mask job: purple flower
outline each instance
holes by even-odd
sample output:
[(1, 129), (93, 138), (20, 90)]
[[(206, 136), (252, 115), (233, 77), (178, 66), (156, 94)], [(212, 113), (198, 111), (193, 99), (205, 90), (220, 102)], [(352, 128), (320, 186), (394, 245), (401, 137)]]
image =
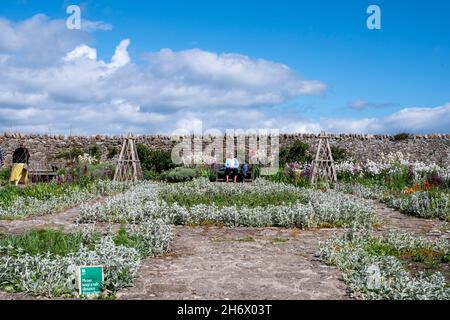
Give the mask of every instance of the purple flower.
[(310, 177), (311, 173), (311, 169), (312, 168), (308, 167), (301, 172), (301, 176), (302, 178), (306, 177)]
[(444, 183), (444, 179), (441, 177), (437, 175), (433, 175), (430, 179), (430, 183), (435, 186), (442, 186)]

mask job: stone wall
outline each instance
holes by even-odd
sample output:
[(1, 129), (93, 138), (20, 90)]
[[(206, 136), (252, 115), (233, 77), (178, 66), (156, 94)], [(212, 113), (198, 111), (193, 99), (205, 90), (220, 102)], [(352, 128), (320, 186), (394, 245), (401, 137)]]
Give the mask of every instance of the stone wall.
[[(330, 134), (330, 144), (346, 149), (355, 160), (360, 161), (371, 159), (376, 160), (380, 158), (381, 153), (385, 154), (398, 151), (408, 155), (412, 160), (431, 161), (450, 166), (450, 134), (422, 135), (414, 135), (405, 140), (395, 141), (392, 136), (386, 135), (337, 134)], [(62, 152), (67, 151), (73, 148), (87, 149), (91, 146), (98, 145), (102, 152), (103, 161), (113, 161), (117, 156), (112, 159), (107, 159), (108, 147), (116, 146), (120, 150), (123, 137), (119, 136), (69, 136), (27, 135), (15, 133), (0, 134), (0, 147), (7, 153), (6, 165), (10, 165), (12, 154), (21, 141), (30, 149), (32, 162), (43, 162), (47, 159), (56, 164), (61, 164), (61, 160), (54, 160), (54, 157)], [(137, 136), (137, 143), (142, 143), (153, 149), (170, 150), (175, 143), (169, 136), (155, 135)], [(316, 134), (281, 134), (280, 139), (280, 146), (291, 146), (295, 140), (300, 140), (310, 145), (313, 152), (316, 147), (318, 139)]]

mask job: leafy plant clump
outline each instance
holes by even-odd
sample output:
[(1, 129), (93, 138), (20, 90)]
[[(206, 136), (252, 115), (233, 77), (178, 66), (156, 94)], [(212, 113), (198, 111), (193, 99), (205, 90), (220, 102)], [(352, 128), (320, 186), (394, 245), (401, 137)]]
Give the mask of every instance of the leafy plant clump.
[(0, 219), (12, 219), (21, 218), (29, 216), (40, 216), (55, 213), (101, 196), (110, 195), (127, 190), (130, 186), (129, 184), (110, 181), (99, 180), (92, 183), (80, 184), (40, 184), (31, 186), (23, 189), (13, 188), (5, 188), (6, 192), (2, 192), (0, 196)]
[(384, 203), (388, 206), (397, 209), (406, 214), (422, 218), (437, 218), (443, 220), (450, 221), (450, 194), (443, 191), (434, 189), (423, 191), (419, 191), (411, 193), (398, 192), (394, 192), (385, 187), (374, 185), (365, 185), (358, 183), (340, 183), (335, 186), (337, 190), (356, 195), (363, 198), (376, 199)]
[(407, 133), (402, 132), (404, 133), (399, 133), (393, 136), (393, 140), (396, 141), (400, 141), (409, 139), (411, 136), (411, 134)]
[(335, 146), (331, 146), (331, 151), (333, 159), (336, 163), (340, 163), (347, 160), (349, 156), (348, 152), (346, 149)]
[(161, 181), (163, 176), (162, 174), (157, 172), (153, 170), (147, 170), (143, 172), (144, 178), (146, 180), (157, 181)]
[(163, 174), (163, 179), (169, 182), (183, 182), (190, 181), (199, 176), (199, 174), (198, 170), (193, 168), (177, 167)]
[(76, 159), (80, 156), (82, 156), (85, 152), (79, 148), (73, 148), (69, 150), (61, 152), (54, 156), (55, 159), (63, 159), (69, 161), (76, 161)]
[(153, 150), (142, 144), (137, 144), (137, 151), (139, 159), (141, 163), (142, 168), (144, 171), (154, 171), (158, 173), (162, 173), (168, 170), (175, 168), (175, 164), (172, 161), (171, 156), (171, 152), (167, 151), (157, 150)]
[[(50, 230), (34, 231), (28, 234), (17, 236), (1, 236), (0, 241), (0, 285), (4, 290), (16, 292), (24, 292), (36, 295), (44, 295), (52, 297), (69, 296), (77, 296), (76, 289), (76, 267), (83, 265), (102, 265), (104, 269), (104, 289), (114, 292), (121, 288), (132, 285), (142, 258), (161, 254), (169, 250), (172, 238), (171, 227), (161, 220), (145, 221), (140, 226), (123, 227), (117, 235), (110, 234), (102, 235), (89, 228), (86, 232), (75, 234), (65, 234), (60, 231)], [(44, 241), (48, 242), (46, 247)]]
[(7, 183), (9, 179), (10, 174), (10, 170), (8, 169), (0, 169), (0, 186), (3, 183)]
[(101, 148), (97, 145), (96, 144), (94, 145), (89, 146), (88, 153), (90, 156), (98, 160), (102, 159), (101, 158), (102, 154)]
[(108, 146), (107, 149), (108, 153), (107, 154), (107, 159), (113, 159), (118, 153), (119, 155), (119, 148), (116, 146)]
[(312, 163), (313, 158), (309, 151), (310, 146), (306, 143), (296, 140), (293, 145), (294, 146), (289, 147), (285, 147), (281, 148), (279, 156), (280, 166), (284, 166), (289, 163)]
[(15, 235), (0, 235), (0, 247), (6, 248), (3, 250), (9, 254), (14, 254), (23, 253), (31, 255), (44, 254), (49, 253), (56, 256), (64, 256), (71, 252), (78, 251), (82, 244), (88, 244), (83, 240), (85, 240), (81, 234), (67, 234), (59, 230), (35, 230), (25, 234)]
[(409, 234), (393, 233), (385, 237), (374, 236), (370, 231), (362, 229), (351, 229), (342, 235), (335, 235), (320, 246), (318, 253), (322, 260), (328, 264), (337, 266), (342, 271), (344, 280), (356, 296), (360, 296), (369, 299), (388, 299), (392, 300), (405, 299), (439, 299), (448, 300), (450, 296), (450, 286), (444, 275), (440, 271), (432, 272), (417, 271), (415, 275), (408, 267), (410, 261), (421, 262), (428, 260), (438, 265), (437, 270), (447, 264), (450, 246), (447, 240), (432, 241)]
[[(319, 190), (303, 189), (288, 185), (271, 183), (264, 180), (256, 180), (253, 184), (237, 185), (231, 185), (211, 183), (205, 178), (179, 184), (141, 184), (123, 194), (101, 203), (87, 206), (83, 205), (80, 209), (79, 222), (112, 221), (128, 221), (133, 223), (150, 219), (160, 218), (172, 224), (194, 225), (213, 224), (230, 226), (253, 227), (264, 227), (271, 226), (307, 228), (351, 225), (356, 222), (369, 226), (377, 222), (375, 216), (373, 207), (355, 197), (332, 191), (323, 192)], [(261, 202), (264, 206), (259, 205), (251, 199), (267, 197), (275, 197), (280, 196), (278, 204), (266, 202)], [(199, 202), (190, 202), (189, 197)], [(241, 202), (232, 202), (233, 197)], [(184, 201), (185, 206), (178, 203)], [(232, 203), (226, 204), (227, 199)], [(164, 200), (168, 199), (169, 203)]]

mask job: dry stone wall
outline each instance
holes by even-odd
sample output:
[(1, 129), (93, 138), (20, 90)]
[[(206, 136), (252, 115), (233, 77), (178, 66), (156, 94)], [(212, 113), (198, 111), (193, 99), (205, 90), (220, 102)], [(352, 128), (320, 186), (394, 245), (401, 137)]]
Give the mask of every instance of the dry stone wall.
[[(368, 159), (376, 160), (380, 158), (381, 153), (386, 154), (399, 151), (409, 155), (409, 159), (421, 161), (432, 161), (443, 165), (450, 166), (450, 134), (420, 135), (412, 135), (409, 139), (396, 141), (389, 135), (336, 134), (330, 134), (330, 144), (347, 150), (351, 157), (357, 161), (364, 161)], [(108, 149), (115, 146), (120, 149), (123, 140), (123, 136), (58, 136), (11, 133), (0, 134), (0, 146), (6, 153), (6, 165), (10, 165), (13, 151), (23, 141), (32, 154), (31, 162), (44, 162), (48, 160), (53, 163), (59, 163), (53, 158), (57, 155), (74, 148), (87, 149), (92, 146), (96, 145), (101, 149), (103, 161), (115, 161), (117, 155), (112, 159), (107, 159)], [(169, 136), (155, 135), (143, 135), (136, 138), (138, 143), (142, 143), (153, 149), (171, 150), (175, 143)], [(318, 140), (318, 134), (281, 134), (280, 139), (280, 146), (290, 146), (297, 140), (307, 143), (311, 146), (311, 152), (315, 150)], [(191, 139), (190, 136), (184, 139)]]

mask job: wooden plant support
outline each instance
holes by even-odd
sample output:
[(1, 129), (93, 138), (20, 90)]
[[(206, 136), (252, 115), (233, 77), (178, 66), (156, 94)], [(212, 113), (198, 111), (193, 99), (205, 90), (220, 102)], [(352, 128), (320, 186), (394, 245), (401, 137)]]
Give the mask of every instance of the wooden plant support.
[(333, 158), (329, 142), (329, 136), (325, 132), (321, 132), (319, 136), (319, 143), (315, 159), (312, 166), (312, 172), (310, 180), (311, 184), (315, 184), (320, 180), (324, 180), (330, 183), (337, 183), (337, 176)]
[(139, 159), (135, 145), (135, 140), (134, 136), (130, 133), (126, 139), (124, 140), (117, 164), (114, 176), (114, 181), (123, 182), (129, 181), (136, 182), (143, 179), (143, 175)]

